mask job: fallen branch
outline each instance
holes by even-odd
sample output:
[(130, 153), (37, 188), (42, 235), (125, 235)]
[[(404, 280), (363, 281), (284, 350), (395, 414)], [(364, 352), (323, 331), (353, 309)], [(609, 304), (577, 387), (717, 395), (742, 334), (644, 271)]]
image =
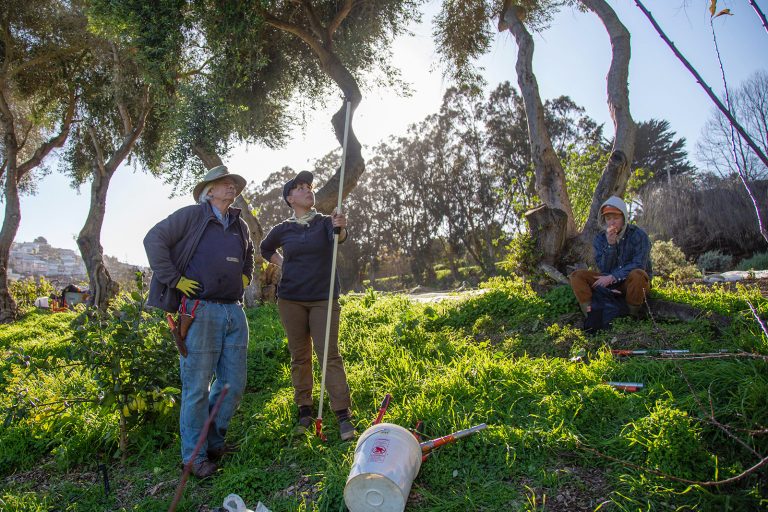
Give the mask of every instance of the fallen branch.
[(696, 481), (674, 476), (667, 473), (644, 466), (639, 465), (603, 453), (598, 450), (585, 445), (577, 441), (577, 446), (583, 450), (594, 454), (600, 457), (620, 464), (627, 467), (675, 481), (691, 485), (703, 487), (715, 487), (732, 484), (740, 480), (768, 464), (768, 457), (763, 458), (756, 464), (735, 476), (724, 480), (714, 481)]

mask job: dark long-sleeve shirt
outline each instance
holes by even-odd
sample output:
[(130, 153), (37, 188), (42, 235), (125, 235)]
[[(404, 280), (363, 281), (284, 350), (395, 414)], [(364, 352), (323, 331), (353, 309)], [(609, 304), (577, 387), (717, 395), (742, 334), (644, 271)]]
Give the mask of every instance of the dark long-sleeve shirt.
[[(261, 256), (268, 262), (278, 249), (282, 248), (283, 261), (281, 281), (278, 285), (278, 297), (298, 301), (310, 301), (327, 300), (329, 294), (333, 244), (333, 228), (331, 216), (318, 214), (306, 225), (285, 220), (271, 229), (260, 245)], [(335, 279), (334, 298), (338, 298), (340, 286), (338, 274)]]

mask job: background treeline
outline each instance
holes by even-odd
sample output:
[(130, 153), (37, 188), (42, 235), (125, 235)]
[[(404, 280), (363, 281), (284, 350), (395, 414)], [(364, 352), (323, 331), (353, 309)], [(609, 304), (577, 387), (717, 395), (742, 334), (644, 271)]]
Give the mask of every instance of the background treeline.
[[(480, 86), (451, 87), (445, 93), (440, 111), (409, 127), (407, 135), (390, 139), (368, 149), (367, 170), (343, 205), (349, 217), (352, 237), (340, 247), (339, 271), (346, 290), (360, 290), (368, 286), (385, 289), (419, 286), (445, 288), (498, 274), (500, 262), (509, 257), (519, 257), (526, 230), (523, 213), (537, 204), (527, 126), (522, 98), (509, 82), (502, 82), (486, 96)], [(652, 119), (638, 124), (637, 146), (628, 196), (634, 218), (657, 240), (673, 240), (692, 261), (712, 250), (729, 255), (733, 263), (765, 249), (749, 199), (734, 174), (700, 171), (690, 162), (683, 138), (677, 137), (667, 121)], [(586, 221), (593, 193), (613, 144), (603, 136), (603, 128), (567, 95), (545, 101), (546, 119), (556, 153), (563, 163), (575, 217), (580, 226)], [(265, 231), (291, 214), (281, 198), (282, 184), (299, 170), (285, 167), (259, 184), (251, 184), (246, 193)], [(336, 171), (340, 161), (340, 149), (317, 159), (310, 170), (314, 173), (319, 187)], [(756, 173), (754, 185), (764, 198), (768, 189), (765, 173)]]

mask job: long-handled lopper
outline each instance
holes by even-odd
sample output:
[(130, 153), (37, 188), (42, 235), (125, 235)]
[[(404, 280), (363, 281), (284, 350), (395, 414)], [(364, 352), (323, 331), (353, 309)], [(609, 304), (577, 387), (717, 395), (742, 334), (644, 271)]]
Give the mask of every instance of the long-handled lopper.
[(423, 455), (427, 455), (435, 449), (446, 444), (455, 442), (459, 439), (473, 434), (487, 428), (486, 423), (481, 423), (481, 424), (432, 440), (421, 442), (420, 445)]
[[(327, 306), (327, 317), (322, 365), (320, 398), (319, 400), (318, 415), (315, 421), (315, 425), (316, 435), (325, 442), (326, 438), (322, 431), (322, 419), (327, 363), (328, 349), (332, 316), (335, 285), (336, 265), (340, 228), (336, 227), (334, 233), (329, 294)], [(342, 154), (338, 189), (337, 214), (341, 214), (347, 147), (347, 143), (350, 120), (351, 101), (346, 99), (346, 106), (345, 125), (342, 149)]]

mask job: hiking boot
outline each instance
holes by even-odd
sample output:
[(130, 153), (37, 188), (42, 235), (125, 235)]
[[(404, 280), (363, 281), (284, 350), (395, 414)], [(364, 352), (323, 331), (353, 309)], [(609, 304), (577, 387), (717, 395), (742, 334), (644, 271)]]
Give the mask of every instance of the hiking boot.
[(223, 456), (233, 454), (239, 450), (239, 446), (226, 443), (219, 447), (213, 448), (209, 448), (207, 452), (208, 459), (212, 462), (216, 463), (221, 460)]
[(307, 429), (311, 427), (313, 422), (312, 413), (312, 406), (300, 406), (299, 409), (298, 420), (298, 424), (295, 429), (296, 434), (301, 434), (305, 433)]
[(355, 438), (356, 434), (355, 428), (353, 424), (349, 420), (345, 420), (340, 422), (339, 426), (340, 430), (340, 437), (342, 441), (349, 441)]
[(349, 409), (341, 409), (343, 410), (334, 411), (335, 414), (339, 423), (340, 435), (342, 441), (348, 441), (354, 438), (356, 434), (354, 425), (351, 422), (351, 418), (350, 414)]
[(216, 464), (208, 460), (204, 460), (193, 464), (191, 470), (191, 474), (195, 476), (200, 479), (205, 479), (211, 476), (216, 472), (218, 468)]

